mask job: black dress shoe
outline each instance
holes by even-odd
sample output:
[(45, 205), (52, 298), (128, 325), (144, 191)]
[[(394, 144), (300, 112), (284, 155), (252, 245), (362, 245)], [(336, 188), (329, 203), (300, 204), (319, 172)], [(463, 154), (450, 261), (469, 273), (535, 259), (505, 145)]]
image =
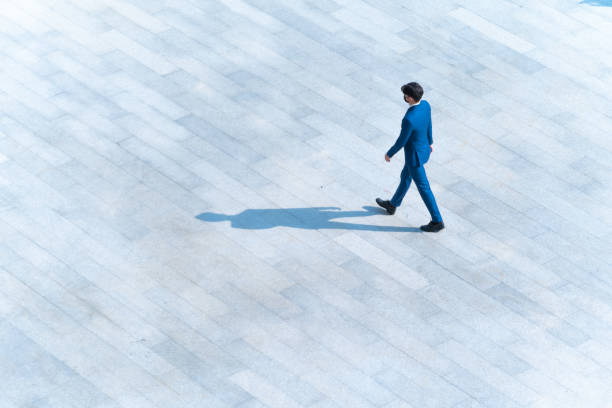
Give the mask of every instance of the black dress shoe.
[(421, 226), (420, 228), (422, 231), (429, 232), (438, 232), (443, 229), (445, 228), (444, 224), (442, 221), (437, 223), (432, 221), (429, 224)]
[(390, 201), (386, 200), (383, 200), (379, 198), (376, 198), (376, 203), (380, 206), (384, 208), (385, 208), (388, 213), (388, 214), (392, 215), (395, 213), (396, 207), (391, 204)]

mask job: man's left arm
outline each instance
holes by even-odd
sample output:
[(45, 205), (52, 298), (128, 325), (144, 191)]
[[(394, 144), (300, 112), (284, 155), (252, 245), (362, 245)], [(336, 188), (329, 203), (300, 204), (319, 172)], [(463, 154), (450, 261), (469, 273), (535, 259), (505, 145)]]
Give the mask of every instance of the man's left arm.
[(385, 156), (386, 161), (390, 161), (390, 158), (398, 152), (401, 148), (405, 146), (412, 131), (410, 122), (408, 119), (404, 118), (402, 122), (400, 134), (397, 140), (393, 146), (389, 149)]

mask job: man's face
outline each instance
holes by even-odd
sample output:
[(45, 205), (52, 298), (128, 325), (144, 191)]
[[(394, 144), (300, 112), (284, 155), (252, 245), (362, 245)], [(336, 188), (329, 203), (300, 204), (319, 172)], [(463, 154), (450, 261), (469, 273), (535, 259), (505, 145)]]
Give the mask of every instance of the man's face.
[(405, 94), (403, 94), (405, 102), (411, 105), (415, 103), (413, 99), (413, 98), (410, 97)]

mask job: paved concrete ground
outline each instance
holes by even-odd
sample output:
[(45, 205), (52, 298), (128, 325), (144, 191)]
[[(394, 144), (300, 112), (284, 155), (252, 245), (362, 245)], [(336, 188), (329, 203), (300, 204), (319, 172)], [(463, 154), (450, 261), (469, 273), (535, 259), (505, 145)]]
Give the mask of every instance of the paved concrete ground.
[[(612, 2), (567, 0), (452, 1), (336, 0), (24, 0), (2, 2), (0, 13), (0, 407), (238, 407), (243, 408), (612, 407), (612, 115)], [(403, 159), (400, 154), (387, 165), (382, 157), (397, 135), (405, 108), (399, 87), (410, 80), (420, 81), (433, 108), (435, 150), (427, 169), (448, 228), (440, 234), (423, 234), (416, 229), (429, 218), (414, 189), (393, 218), (372, 207), (376, 196), (389, 197), (395, 189)]]

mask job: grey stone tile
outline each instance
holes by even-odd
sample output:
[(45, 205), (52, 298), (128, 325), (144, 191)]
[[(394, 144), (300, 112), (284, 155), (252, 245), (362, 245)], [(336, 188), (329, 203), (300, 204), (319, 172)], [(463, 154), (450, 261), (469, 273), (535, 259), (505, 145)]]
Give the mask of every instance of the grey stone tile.
[(588, 336), (575, 327), (565, 322), (561, 322), (557, 326), (549, 328), (548, 331), (550, 333), (572, 347), (576, 347), (585, 342), (589, 340)]
[(219, 378), (210, 362), (203, 361), (179, 345), (171, 341), (156, 345), (153, 350), (192, 379), (201, 385), (210, 392), (216, 392), (226, 404), (236, 405), (245, 401), (250, 398), (248, 393), (223, 378)]
[(224, 347), (226, 350), (242, 362), (246, 366), (259, 375), (268, 378), (270, 382), (298, 403), (307, 406), (311, 405), (323, 399), (323, 395), (315, 389), (308, 383), (302, 380), (291, 372), (292, 367), (285, 367), (261, 353), (242, 340), (238, 340)]
[(392, 391), (403, 400), (407, 402), (412, 406), (435, 407), (453, 407), (459, 401), (463, 400), (466, 396), (454, 387), (438, 378), (438, 384), (434, 383), (423, 385), (414, 382), (401, 373), (394, 370), (385, 370), (375, 376), (376, 381), (380, 383)]
[(446, 313), (442, 313), (431, 317), (428, 321), (442, 330), (449, 333), (453, 339), (463, 344), (473, 352), (479, 354), (486, 360), (506, 373), (513, 376), (523, 372), (531, 368), (529, 364), (502, 347), (493, 342)]
[(547, 315), (549, 312), (536, 303), (526, 297), (526, 296), (503, 283), (489, 289), (487, 293), (510, 309), (521, 315), (525, 316), (527, 318), (533, 318), (538, 319), (537, 315)]

